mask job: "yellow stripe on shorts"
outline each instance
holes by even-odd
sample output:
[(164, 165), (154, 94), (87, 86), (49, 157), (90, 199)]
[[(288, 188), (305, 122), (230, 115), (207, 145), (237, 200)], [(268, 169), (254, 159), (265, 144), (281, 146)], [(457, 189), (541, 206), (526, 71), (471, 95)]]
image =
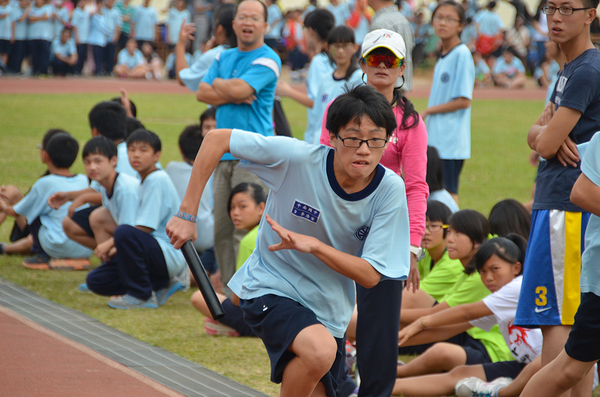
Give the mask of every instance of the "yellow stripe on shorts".
[(562, 306), (562, 314), (561, 323), (567, 325), (572, 325), (574, 322), (574, 318), (580, 303), (580, 286), (581, 264), (581, 232), (582, 214), (577, 212), (565, 212), (565, 220), (564, 275), (564, 292)]

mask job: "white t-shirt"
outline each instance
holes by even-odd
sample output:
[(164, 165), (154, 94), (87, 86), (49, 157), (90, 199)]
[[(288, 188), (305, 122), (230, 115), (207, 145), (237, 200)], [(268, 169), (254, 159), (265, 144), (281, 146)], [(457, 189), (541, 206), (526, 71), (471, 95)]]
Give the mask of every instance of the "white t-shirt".
[(492, 315), (471, 321), (470, 324), (477, 327), (488, 331), (497, 323), (503, 336), (511, 352), (517, 361), (526, 364), (532, 361), (541, 353), (542, 345), (542, 334), (540, 329), (530, 329), (513, 325), (522, 282), (522, 276), (519, 276), (496, 292), (483, 299), (484, 304), (494, 313)]

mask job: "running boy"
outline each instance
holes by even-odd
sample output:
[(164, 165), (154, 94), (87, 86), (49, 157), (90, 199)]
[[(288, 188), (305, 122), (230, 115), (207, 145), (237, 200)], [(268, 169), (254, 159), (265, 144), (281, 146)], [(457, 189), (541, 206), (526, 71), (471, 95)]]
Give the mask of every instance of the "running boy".
[(128, 137), (127, 144), (130, 163), (140, 175), (142, 180), (139, 192), (139, 204), (133, 226), (126, 224), (119, 225), (114, 231), (114, 249), (110, 249), (103, 257), (109, 260), (89, 273), (86, 280), (87, 286), (92, 292), (105, 296), (122, 295), (118, 298), (110, 300), (108, 306), (118, 309), (147, 308), (156, 308), (164, 303), (176, 291), (185, 289), (185, 285), (175, 277), (180, 274), (187, 275), (183, 254), (172, 247), (166, 234), (165, 227), (172, 214), (176, 212), (180, 202), (175, 189), (167, 174), (156, 166), (161, 153), (161, 142), (157, 135), (147, 130), (137, 130)]
[[(308, 396), (312, 394), (333, 396), (342, 373), (343, 339), (355, 302), (354, 281), (368, 288), (390, 279), (406, 279), (409, 269), (409, 226), (404, 184), (396, 174), (378, 164), (396, 123), (394, 114), (385, 97), (369, 86), (360, 86), (341, 96), (332, 103), (326, 124), (333, 148), (279, 137), (267, 137), (238, 130), (218, 129), (208, 134), (195, 162), (192, 178), (179, 212), (168, 224), (168, 234), (176, 248), (196, 235), (195, 214), (204, 187), (222, 155), (228, 152), (243, 160), (239, 165), (256, 173), (271, 189), (258, 233), (256, 249), (228, 285), (240, 299), (240, 307), (249, 326), (263, 340), (271, 360), (271, 381), (281, 384), (281, 395)], [(382, 316), (398, 316), (398, 311), (382, 309)]]
[[(542, 356), (542, 366), (550, 363), (560, 352), (566, 341), (574, 321), (575, 313), (580, 303), (580, 277), (582, 242), (581, 233), (586, 227), (589, 217), (585, 209), (570, 201), (571, 190), (580, 173), (580, 159), (584, 147), (600, 127), (600, 53), (593, 45), (590, 39), (590, 25), (596, 17), (597, 0), (551, 0), (541, 9), (548, 17), (549, 36), (552, 41), (558, 43), (567, 60), (552, 97), (539, 119), (529, 130), (528, 145), (545, 159), (539, 170), (533, 206), (531, 230), (522, 290), (515, 320), (516, 325), (528, 327), (541, 327), (544, 337)], [(581, 382), (571, 395), (590, 396), (591, 378), (589, 382)]]

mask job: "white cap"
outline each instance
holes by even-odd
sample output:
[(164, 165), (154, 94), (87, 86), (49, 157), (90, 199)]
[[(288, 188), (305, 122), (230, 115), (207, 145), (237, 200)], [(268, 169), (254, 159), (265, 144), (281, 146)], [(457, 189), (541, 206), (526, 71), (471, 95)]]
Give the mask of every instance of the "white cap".
[(390, 30), (384, 29), (380, 29), (369, 32), (364, 38), (362, 46), (362, 56), (365, 57), (372, 51), (377, 48), (385, 48), (389, 50), (400, 59), (404, 59), (406, 51), (405, 43), (401, 35)]

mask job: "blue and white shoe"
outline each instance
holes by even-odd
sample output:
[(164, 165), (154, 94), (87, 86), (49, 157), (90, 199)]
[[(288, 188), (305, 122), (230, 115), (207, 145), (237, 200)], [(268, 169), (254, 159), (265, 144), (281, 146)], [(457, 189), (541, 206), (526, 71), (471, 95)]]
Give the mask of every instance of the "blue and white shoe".
[(83, 283), (79, 285), (78, 288), (79, 291), (85, 293), (90, 293), (92, 292), (88, 287), (86, 283)]
[(156, 296), (158, 305), (161, 306), (168, 300), (168, 298), (178, 291), (182, 291), (185, 290), (185, 286), (176, 276), (170, 280), (168, 286), (165, 288), (154, 292)]
[(156, 294), (153, 292), (151, 296), (148, 300), (143, 300), (139, 299), (127, 294), (123, 295), (118, 298), (110, 300), (108, 303), (109, 306), (116, 309), (127, 309), (146, 308), (150, 309), (157, 308), (159, 306), (157, 301)]
[(503, 377), (498, 378), (490, 382), (486, 382), (476, 377), (472, 377), (461, 380), (457, 383), (455, 388), (455, 392), (458, 397), (498, 397), (498, 391), (499, 389), (508, 385), (513, 381), (511, 378)]

